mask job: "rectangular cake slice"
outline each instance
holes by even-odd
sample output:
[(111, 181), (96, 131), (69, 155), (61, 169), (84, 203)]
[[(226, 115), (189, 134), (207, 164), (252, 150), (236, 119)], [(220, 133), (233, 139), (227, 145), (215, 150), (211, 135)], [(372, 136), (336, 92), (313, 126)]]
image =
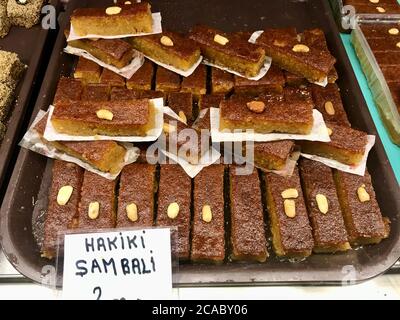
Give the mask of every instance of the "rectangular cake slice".
[(86, 36), (91, 34), (95, 34), (101, 36), (105, 36), (124, 35), (142, 33), (148, 33), (152, 32), (152, 27), (153, 21), (151, 11), (151, 5), (146, 2), (127, 4), (115, 6), (110, 6), (106, 8), (79, 8), (74, 10), (71, 17), (71, 23), (77, 36)]
[(265, 96), (261, 96), (257, 98), (253, 98), (241, 95), (236, 95), (227, 100), (223, 100), (220, 105), (220, 130), (227, 129), (231, 130), (240, 129), (245, 130), (249, 129), (259, 133), (263, 133), (280, 132), (285, 133), (308, 134), (311, 132), (313, 125), (312, 105), (306, 101), (298, 99), (289, 103), (277, 95)]
[(305, 77), (309, 82), (322, 82), (328, 75), (328, 74), (335, 64), (336, 60), (330, 53), (325, 50), (321, 50), (312, 46), (308, 46), (304, 43), (299, 42), (296, 29), (294, 28), (290, 28), (286, 29), (266, 29), (256, 41), (256, 43), (264, 48), (267, 55), (271, 57), (275, 64), (284, 69), (297, 75)]
[(188, 92), (192, 93), (196, 101), (198, 101), (201, 95), (206, 94), (207, 92), (206, 84), (207, 78), (207, 68), (204, 64), (200, 64), (196, 69), (190, 76), (186, 77), (183, 78), (181, 85), (181, 91), (184, 92)]
[(330, 134), (331, 142), (303, 141), (299, 142), (303, 153), (315, 155), (339, 161), (339, 162), (350, 165), (358, 165), (361, 161), (365, 152), (367, 141), (367, 133), (346, 126), (342, 126), (327, 122), (326, 124)]
[(193, 100), (192, 93), (188, 92), (173, 92), (168, 95), (168, 105), (187, 125), (189, 120), (189, 122), (190, 122), (194, 120)]
[(83, 86), (81, 81), (73, 78), (61, 77), (59, 80), (53, 103), (56, 104), (63, 101), (79, 101), (81, 98), (83, 91)]
[(155, 178), (156, 167), (148, 164), (132, 163), (124, 168), (121, 174), (118, 200), (117, 227), (152, 226), (154, 218), (154, 195), (156, 183)]
[(201, 25), (196, 25), (190, 32), (189, 38), (197, 42), (201, 49), (203, 56), (209, 61), (222, 67), (225, 67), (235, 71), (247, 77), (254, 77), (258, 75), (265, 61), (265, 51), (259, 46), (248, 42), (239, 37), (230, 35), (220, 30)]
[(42, 247), (42, 257), (50, 259), (54, 258), (57, 253), (59, 234), (66, 231), (77, 227), (78, 219), (78, 207), (80, 199), (80, 194), (84, 170), (75, 164), (57, 160), (55, 160), (53, 165), (51, 187), (50, 187), (47, 212), (44, 224), (44, 235)]
[(236, 260), (265, 262), (268, 256), (263, 213), (262, 198), (258, 173), (256, 169), (249, 175), (240, 175), (236, 166), (231, 166), (229, 175), (230, 179), (230, 199), (231, 231), (232, 259)]
[(125, 87), (125, 85), (126, 79), (120, 75), (108, 69), (104, 68), (101, 75), (100, 79), (100, 83), (109, 85), (111, 87)]
[(338, 86), (335, 84), (328, 84), (325, 88), (317, 85), (312, 85), (312, 92), (313, 100), (315, 104), (315, 108), (323, 114), (324, 120), (336, 124), (350, 127), (350, 123), (347, 117), (346, 111), (344, 109), (341, 97)]
[(58, 132), (73, 135), (79, 135), (90, 136), (99, 135), (124, 136), (145, 136), (148, 130), (153, 129), (155, 124), (155, 111), (153, 103), (146, 99), (141, 100), (100, 101), (75, 101), (61, 102), (56, 105), (51, 120), (54, 127)]
[(130, 79), (126, 80), (126, 85), (128, 89), (141, 90), (151, 90), (152, 86), (152, 82), (154, 74), (154, 67), (152, 62), (146, 59), (144, 63), (133, 75)]
[(335, 170), (334, 175), (339, 200), (343, 213), (345, 223), (349, 237), (349, 240), (352, 245), (361, 245), (378, 243), (389, 236), (389, 222), (387, 218), (383, 218), (377, 201), (372, 183), (370, 174), (367, 171), (363, 177)]
[(300, 183), (300, 179), (297, 167), (291, 177), (283, 177), (273, 173), (265, 173), (266, 199), (270, 221), (270, 226), (273, 238), (273, 245), (275, 252), (278, 256), (291, 257), (307, 257), (311, 255), (314, 246), (314, 242), (307, 212)]
[(332, 170), (328, 167), (321, 163), (307, 159), (302, 159), (299, 167), (302, 180), (303, 190), (311, 224), (315, 243), (314, 252), (321, 253), (343, 251), (349, 250), (350, 247), (341, 209), (336, 191), (335, 183), (333, 179)]
[(100, 83), (101, 68), (98, 64), (90, 60), (86, 59), (82, 57), (79, 57), (78, 63), (75, 69), (74, 74), (74, 78), (81, 80), (84, 84), (91, 83)]
[(79, 206), (79, 222), (78, 229), (91, 229), (95, 230), (102, 229), (114, 228), (116, 220), (116, 180), (109, 180), (94, 173), (87, 171), (85, 171), (82, 184), (81, 195)]
[(78, 40), (73, 40), (68, 42), (68, 45), (72, 47), (85, 50), (93, 56), (106, 64), (111, 65), (117, 68), (121, 69), (125, 67), (130, 64), (134, 55), (134, 51), (131, 45), (125, 41), (121, 39), (99, 39), (95, 40), (85, 39), (80, 39)]
[(190, 235), (191, 205), (191, 179), (183, 170), (179, 165), (161, 165), (158, 195), (157, 221), (156, 225), (162, 227), (176, 227), (177, 231), (172, 238), (172, 252), (173, 256), (183, 260), (188, 260), (190, 255)]
[(157, 61), (174, 67), (178, 69), (186, 71), (193, 67), (200, 57), (200, 51), (199, 47), (195, 42), (180, 34), (175, 32), (164, 31), (163, 33), (137, 37), (133, 37), (129, 40), (133, 47), (147, 56)]
[(48, 144), (54, 147), (58, 150), (83, 161), (89, 164), (95, 168), (103, 172), (109, 172), (112, 174), (117, 174), (123, 167), (125, 160), (126, 150), (124, 147), (113, 141), (48, 141), (43, 137), (47, 122), (47, 115), (43, 119), (36, 124), (35, 129), (45, 144)]
[(224, 165), (212, 165), (205, 168), (196, 176), (194, 180), (193, 201), (194, 213), (192, 235), (192, 239), (191, 260), (195, 262), (205, 262), (222, 263), (225, 257), (225, 238), (224, 203)]
[(234, 87), (234, 75), (223, 70), (213, 67), (211, 67), (211, 90), (212, 94), (227, 94), (231, 92)]
[(156, 82), (155, 87), (156, 91), (169, 92), (176, 92), (180, 91), (181, 85), (181, 80), (179, 75), (178, 74), (159, 66), (157, 67), (156, 78)]

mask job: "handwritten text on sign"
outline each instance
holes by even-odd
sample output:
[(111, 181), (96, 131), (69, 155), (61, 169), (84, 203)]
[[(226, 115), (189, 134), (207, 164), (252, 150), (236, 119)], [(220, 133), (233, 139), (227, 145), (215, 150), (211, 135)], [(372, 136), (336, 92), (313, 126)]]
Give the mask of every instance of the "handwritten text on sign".
[(172, 287), (170, 229), (146, 229), (142, 230), (121, 231), (101, 233), (71, 234), (65, 236), (64, 247), (64, 261), (63, 298), (68, 299), (167, 299), (171, 297)]

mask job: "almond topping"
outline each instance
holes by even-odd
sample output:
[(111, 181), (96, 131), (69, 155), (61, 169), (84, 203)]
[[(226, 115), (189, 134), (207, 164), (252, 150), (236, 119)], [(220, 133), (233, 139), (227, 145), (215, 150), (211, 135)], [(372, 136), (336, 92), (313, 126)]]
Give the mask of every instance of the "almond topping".
[(328, 213), (329, 207), (328, 201), (326, 196), (322, 194), (317, 194), (316, 196), (316, 200), (318, 207), (319, 211), (324, 214)]
[(132, 203), (126, 206), (126, 208), (127, 216), (130, 221), (135, 222), (139, 219), (138, 218), (137, 205), (134, 203)]
[(310, 51), (310, 48), (307, 46), (303, 44), (297, 44), (291, 49), (295, 52), (297, 52), (306, 53)]
[(286, 215), (290, 218), (294, 218), (296, 215), (295, 201), (294, 200), (290, 200), (286, 199), (284, 202), (284, 210)]
[(204, 207), (203, 205), (202, 212), (202, 217), (203, 221), (207, 222), (208, 223), (212, 221), (212, 214), (211, 207), (209, 205), (205, 205)]
[(264, 111), (266, 107), (264, 102), (260, 101), (250, 101), (252, 102), (248, 102), (247, 105), (248, 109), (256, 113), (260, 113), (264, 112)]
[(111, 121), (112, 121), (114, 116), (112, 112), (108, 110), (102, 109), (96, 112), (97, 117), (100, 119)]
[(161, 44), (164, 44), (162, 45), (170, 47), (174, 46), (174, 44), (172, 40), (172, 39), (167, 36), (162, 36), (160, 40)]
[(400, 30), (397, 28), (392, 28), (388, 30), (388, 33), (392, 35), (398, 35), (400, 32)]
[(357, 189), (357, 194), (360, 201), (361, 202), (365, 202), (370, 201), (370, 196), (366, 190), (365, 187), (365, 185), (363, 185)]
[(60, 188), (57, 197), (57, 203), (61, 206), (63, 206), (67, 204), (73, 192), (73, 187), (68, 185)]
[(218, 34), (217, 33), (214, 37), (214, 41), (222, 45), (226, 45), (229, 41), (227, 38)]
[(376, 7), (377, 11), (380, 13), (384, 13), (387, 11), (382, 7)]
[(298, 195), (298, 190), (294, 188), (290, 188), (285, 190), (281, 193), (282, 198), (285, 199), (294, 199), (298, 198), (299, 194)]
[(183, 123), (187, 124), (187, 118), (184, 112), (183, 111), (179, 111), (178, 115), (182, 122), (185, 122)]
[(180, 208), (178, 203), (174, 202), (169, 205), (167, 210), (167, 214), (170, 219), (174, 219), (178, 216)]
[(98, 218), (99, 214), (100, 206), (99, 202), (91, 202), (89, 205), (88, 214), (89, 218), (93, 220)]
[(114, 15), (119, 14), (122, 10), (123, 9), (117, 6), (111, 6), (113, 7), (108, 7), (106, 10), (106, 14), (109, 15)]
[(327, 101), (324, 106), (325, 110), (326, 111), (328, 115), (335, 115), (335, 110), (332, 102), (331, 101)]

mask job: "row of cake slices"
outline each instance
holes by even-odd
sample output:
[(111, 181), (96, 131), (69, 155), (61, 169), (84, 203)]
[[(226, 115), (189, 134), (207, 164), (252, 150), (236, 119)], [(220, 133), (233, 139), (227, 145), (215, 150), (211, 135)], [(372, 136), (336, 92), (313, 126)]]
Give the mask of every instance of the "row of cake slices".
[[(86, 111), (88, 107), (100, 109), (114, 103), (117, 110), (124, 103), (130, 106), (134, 104), (133, 99), (162, 97), (173, 111), (183, 120), (176, 124), (176, 132), (189, 128), (210, 130), (210, 108), (221, 108), (221, 118), (240, 115), (238, 127), (246, 125), (245, 121), (252, 117), (251, 127), (256, 122), (266, 125), (278, 123), (274, 128), (279, 130), (279, 126), (286, 125), (282, 131), (293, 130), (301, 130), (305, 122), (308, 127), (311, 119), (305, 119), (305, 113), (310, 113), (313, 107), (321, 112), (329, 128), (331, 142), (300, 142), (296, 144), (306, 153), (331, 158), (350, 165), (355, 165), (360, 162), (364, 154), (367, 141), (367, 134), (351, 127), (344, 109), (339, 90), (336, 84), (328, 84), (325, 88), (317, 85), (306, 86), (302, 79), (286, 81), (283, 72), (274, 64), (265, 77), (258, 81), (244, 81), (239, 77), (235, 78), (229, 74), (218, 69), (200, 66), (192, 76), (185, 78), (180, 86), (172, 90), (164, 75), (173, 76), (177, 75), (159, 66), (155, 71), (152, 63), (148, 62), (139, 70), (131, 84), (113, 80), (119, 76), (106, 69), (102, 70), (93, 62), (80, 58), (74, 73), (76, 79), (68, 78), (60, 78), (54, 101), (55, 106), (63, 106), (66, 111), (70, 111), (72, 105), (83, 104)], [(46, 141), (62, 151), (79, 158), (101, 171), (114, 173), (120, 171), (125, 154), (123, 147), (112, 141), (93, 141), (89, 142), (75, 141)], [(257, 142), (254, 147), (255, 155), (255, 163), (258, 167), (269, 170), (282, 170), (295, 149), (295, 142), (286, 140), (274, 142)], [(268, 107), (268, 118), (260, 118), (258, 114), (249, 111), (247, 106), (249, 101), (264, 100)], [(44, 118), (35, 126), (42, 139), (48, 119)], [(199, 145), (196, 153), (190, 155), (189, 162), (195, 164), (200, 158), (203, 151)], [(145, 155), (148, 144), (137, 143)], [(165, 123), (173, 119), (165, 115)], [(208, 86), (210, 94), (203, 94)], [(211, 85), (207, 85), (207, 78), (210, 78)], [(293, 86), (303, 83), (299, 89)], [(126, 114), (124, 110), (122, 121)], [(164, 131), (168, 134), (167, 126)]]
[[(134, 3), (124, 4), (106, 8), (78, 8), (71, 15), (71, 29), (66, 32), (69, 47), (83, 50), (104, 63), (120, 69), (129, 65), (134, 55), (134, 49), (157, 62), (182, 71), (192, 70), (203, 56), (208, 62), (237, 73), (247, 78), (257, 77), (262, 71), (268, 56), (281, 67), (307, 79), (311, 82), (321, 82), (333, 72), (335, 60), (327, 48), (324, 33), (318, 29), (307, 30), (300, 35), (295, 28), (261, 30), (250, 40), (251, 33), (245, 32), (227, 33), (217, 29), (201, 25), (194, 26), (186, 35), (176, 32), (164, 31), (160, 33), (146, 34), (154, 32), (152, 25), (153, 20), (151, 12), (151, 6), (145, 2), (138, 4)], [(71, 31), (75, 32), (74, 37), (69, 36)]]
[[(71, 229), (88, 230), (135, 227), (173, 227), (172, 254), (182, 260), (221, 263), (229, 256), (234, 260), (263, 262), (268, 258), (265, 222), (269, 221), (274, 251), (278, 257), (307, 257), (314, 253), (330, 253), (349, 250), (353, 246), (378, 243), (389, 235), (389, 221), (381, 215), (369, 174), (364, 177), (332, 170), (320, 163), (303, 158), (291, 177), (284, 177), (271, 173), (260, 174), (255, 168), (249, 174), (238, 171), (244, 167), (216, 164), (208, 167), (192, 180), (178, 165), (160, 165), (158, 182), (155, 165), (135, 163), (124, 168), (119, 181), (111, 181), (82, 169), (74, 164), (56, 160), (53, 167), (48, 208), (44, 226), (44, 238), (42, 248), (42, 257), (53, 258), (56, 252), (59, 235)], [(229, 245), (224, 240), (229, 228)], [(264, 212), (268, 212), (268, 217), (264, 216)]]

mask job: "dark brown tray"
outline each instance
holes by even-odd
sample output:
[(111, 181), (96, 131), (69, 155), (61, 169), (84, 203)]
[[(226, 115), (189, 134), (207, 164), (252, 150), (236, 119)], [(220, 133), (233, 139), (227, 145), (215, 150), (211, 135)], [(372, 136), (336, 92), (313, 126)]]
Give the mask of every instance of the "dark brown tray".
[[(176, 286), (295, 284), (340, 284), (352, 280), (359, 282), (377, 276), (391, 267), (400, 256), (400, 224), (399, 220), (400, 206), (400, 191), (380, 140), (378, 136), (376, 144), (369, 157), (368, 167), (373, 179), (379, 204), (383, 213), (392, 220), (392, 228), (390, 238), (378, 245), (366, 247), (343, 254), (328, 255), (324, 254), (314, 255), (304, 261), (295, 263), (277, 260), (270, 249), (271, 256), (264, 264), (228, 263), (221, 266), (182, 264), (175, 282)], [(164, 28), (179, 31), (186, 31), (196, 22), (205, 23), (228, 31), (243, 30), (257, 30), (268, 26), (279, 27), (294, 26), (301, 30), (306, 28), (319, 27), (323, 28), (327, 36), (329, 47), (338, 60), (337, 67), (340, 77), (339, 84), (348, 115), (354, 127), (376, 135), (377, 133), (339, 36), (327, 2), (322, 0), (308, 1), (267, 1), (249, 0), (244, 4), (238, 0), (218, 0), (206, 5), (200, 1), (161, 0), (152, 2), (154, 11), (162, 11)], [(51, 161), (37, 154), (21, 149), (1, 211), (1, 225), (2, 243), (5, 253), (19, 272), (31, 279), (40, 282), (50, 261), (40, 258), (39, 249), (32, 234), (32, 219), (42, 204), (41, 200), (34, 211), (34, 203), (46, 189)], [(106, 3), (98, 1), (73, 1), (69, 3), (53, 53), (34, 112), (47, 107), (52, 101), (60, 74), (69, 75), (74, 59), (64, 54), (60, 54), (65, 43), (62, 28), (66, 26), (68, 14), (77, 4), (81, 6)]]
[[(22, 62), (29, 66), (24, 73), (15, 91), (15, 95), (16, 99), (13, 107), (7, 122), (7, 131), (3, 141), (0, 144), (0, 187), (5, 179), (7, 171), (15, 146), (18, 142), (20, 129), (32, 95), (35, 82), (41, 64), (46, 42), (50, 30), (43, 29), (40, 23), (29, 29), (21, 27), (12, 27), (9, 34), (4, 38), (0, 40), (0, 49), (8, 51), (16, 52), (19, 56)], [(59, 9), (59, 0), (52, 0), (48, 3)], [(0, 194), (0, 199), (3, 197)]]

